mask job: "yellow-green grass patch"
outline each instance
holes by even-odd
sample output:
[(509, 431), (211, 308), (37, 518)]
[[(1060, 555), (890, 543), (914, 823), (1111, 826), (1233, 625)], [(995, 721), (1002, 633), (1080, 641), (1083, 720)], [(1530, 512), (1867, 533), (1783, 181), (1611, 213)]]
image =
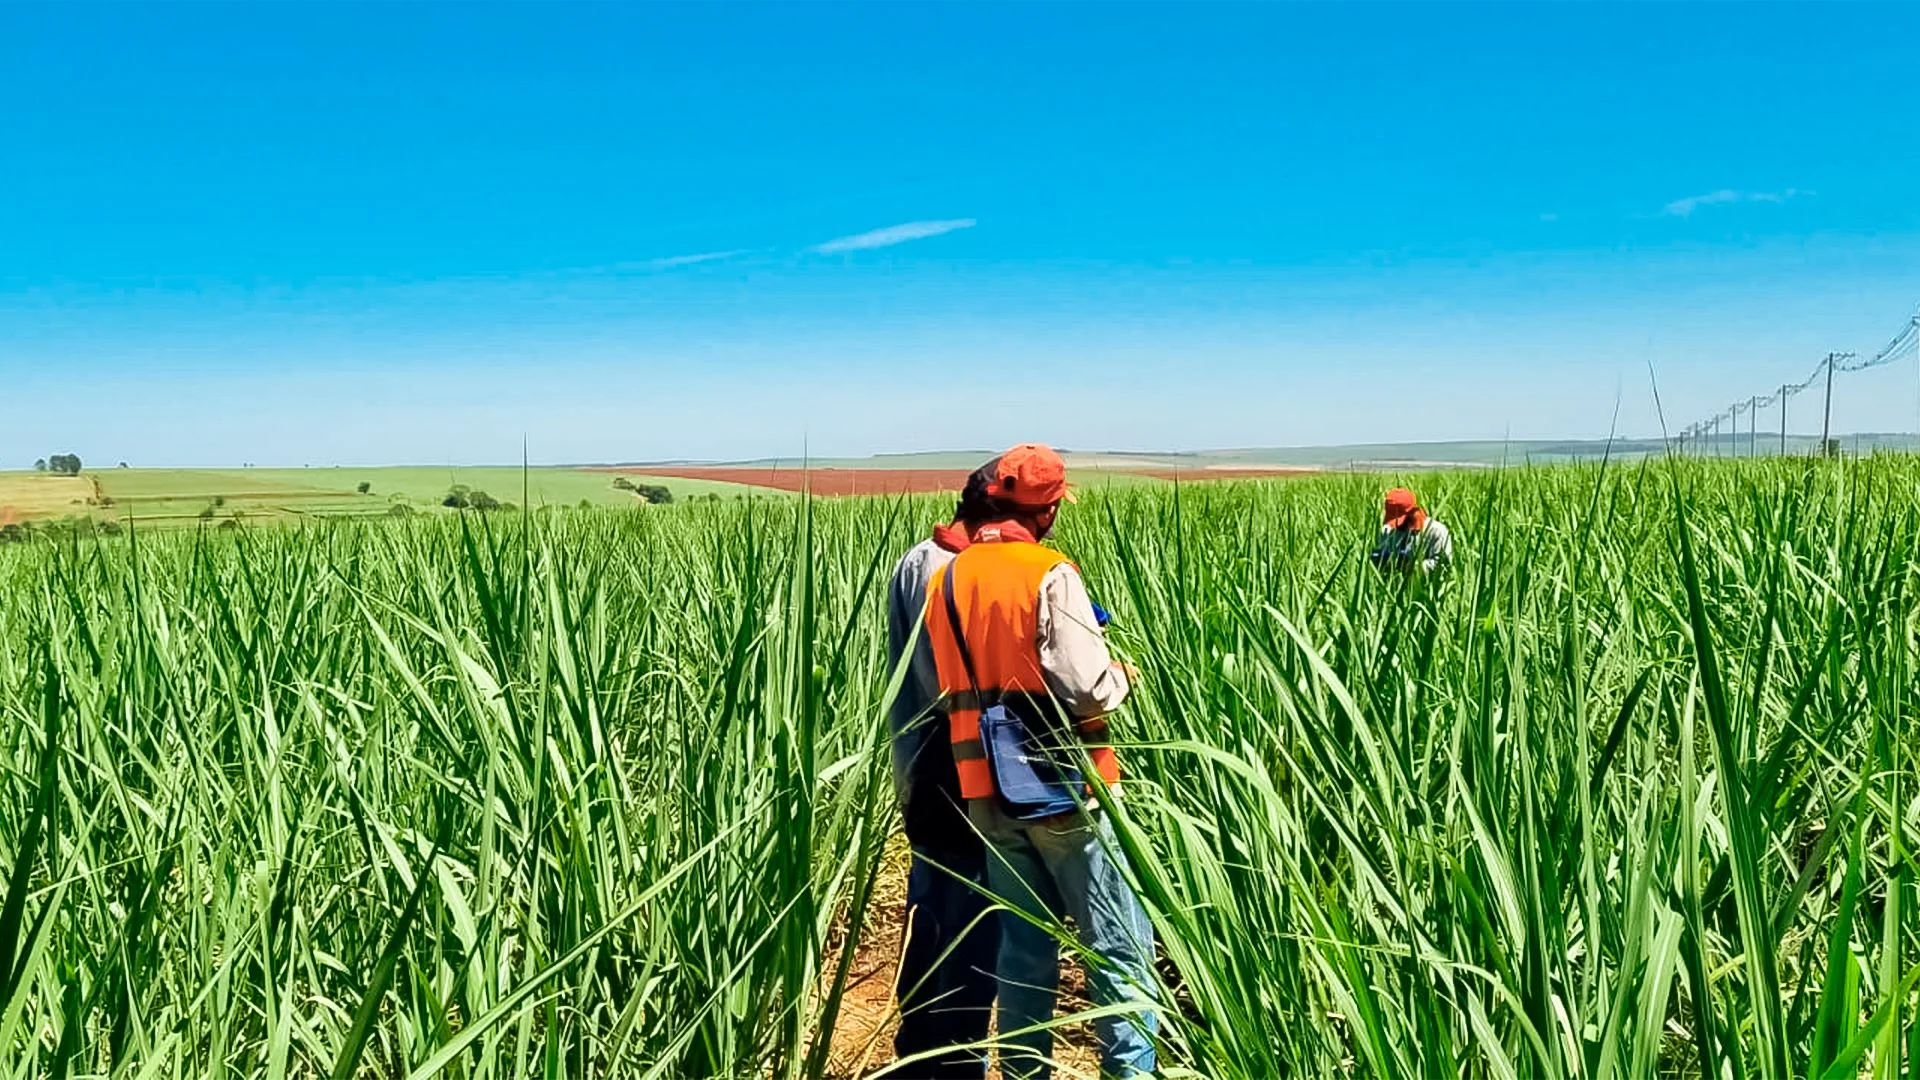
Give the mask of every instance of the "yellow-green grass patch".
[(62, 476), (45, 473), (0, 471), (0, 525), (20, 522), (90, 513), (95, 496), (92, 480), (84, 476)]

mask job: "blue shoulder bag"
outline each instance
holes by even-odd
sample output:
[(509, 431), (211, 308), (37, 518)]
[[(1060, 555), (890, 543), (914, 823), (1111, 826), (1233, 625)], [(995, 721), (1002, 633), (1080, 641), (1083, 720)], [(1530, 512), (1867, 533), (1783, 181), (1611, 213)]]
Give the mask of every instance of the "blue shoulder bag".
[(980, 712), (980, 738), (1003, 810), (1015, 820), (1034, 820), (1074, 811), (1082, 805), (1075, 792), (1086, 783), (1078, 768), (1060, 762), (1061, 754), (1048, 750), (1018, 711), (1003, 700), (987, 701), (982, 694), (954, 596), (954, 570), (949, 563), (943, 590), (947, 616)]

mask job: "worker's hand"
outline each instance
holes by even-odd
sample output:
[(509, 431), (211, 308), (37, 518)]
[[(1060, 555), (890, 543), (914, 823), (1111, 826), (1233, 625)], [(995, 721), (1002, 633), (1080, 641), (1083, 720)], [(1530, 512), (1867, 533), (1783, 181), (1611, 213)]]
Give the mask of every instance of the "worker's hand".
[(1141, 676), (1140, 670), (1129, 662), (1115, 660), (1112, 665), (1127, 679), (1130, 686), (1139, 683)]

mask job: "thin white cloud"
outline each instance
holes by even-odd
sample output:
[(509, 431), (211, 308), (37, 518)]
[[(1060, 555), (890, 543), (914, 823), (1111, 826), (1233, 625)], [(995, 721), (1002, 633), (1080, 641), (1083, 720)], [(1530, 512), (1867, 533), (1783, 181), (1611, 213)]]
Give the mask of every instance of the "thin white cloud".
[(919, 221), (905, 223), (828, 241), (810, 249), (817, 254), (833, 254), (886, 247), (940, 235), (976, 226), (975, 218)]
[(1730, 189), (1721, 189), (1700, 195), (1685, 197), (1669, 203), (1663, 209), (1664, 215), (1686, 217), (1702, 206), (1739, 203), (1781, 203), (1798, 196), (1812, 194), (1795, 188), (1789, 188), (1776, 192), (1749, 192)]
[(729, 250), (658, 258), (635, 264), (625, 264), (637, 268), (653, 270), (662, 270), (722, 260), (746, 254), (746, 250)]

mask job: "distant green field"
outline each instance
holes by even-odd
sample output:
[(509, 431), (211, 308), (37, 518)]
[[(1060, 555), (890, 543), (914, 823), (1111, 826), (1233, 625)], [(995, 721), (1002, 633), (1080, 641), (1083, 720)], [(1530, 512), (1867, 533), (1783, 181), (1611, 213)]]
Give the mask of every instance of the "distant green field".
[[(626, 475), (631, 481), (664, 486), (679, 500), (710, 494), (726, 497), (770, 492), (738, 484), (559, 468), (520, 469), (508, 466), (474, 467), (399, 467), (271, 469), (112, 469), (91, 473), (113, 505), (101, 511), (114, 517), (165, 523), (197, 520), (211, 507), (214, 518), (386, 515), (396, 503), (418, 510), (433, 510), (456, 484), (488, 493), (501, 502), (537, 506), (575, 505), (583, 501), (593, 505), (620, 506), (640, 504), (637, 496), (613, 487), (615, 476)], [(365, 495), (356, 490), (363, 481), (371, 488)]]
[[(612, 485), (616, 477), (666, 487), (678, 502), (709, 495), (721, 497), (787, 497), (778, 489), (721, 481), (563, 467), (520, 469), (512, 466), (175, 469), (103, 469), (70, 479), (16, 471), (0, 471), (0, 510), (27, 521), (74, 517), (164, 525), (192, 524), (203, 520), (251, 522), (319, 516), (344, 517), (387, 515), (399, 504), (417, 512), (439, 512), (446, 496), (455, 485), (486, 492), (501, 503), (541, 506), (635, 506), (641, 499)], [(1102, 467), (1072, 469), (1071, 480), (1082, 491), (1161, 485), (1166, 481)], [(91, 498), (96, 480), (103, 504)], [(356, 490), (363, 481), (370, 486), (365, 495)]]
[(1082, 491), (1121, 488), (1147, 487), (1168, 484), (1165, 480), (1139, 474), (1098, 467), (1089, 468), (1076, 466), (1069, 469), (1069, 482), (1073, 487)]

